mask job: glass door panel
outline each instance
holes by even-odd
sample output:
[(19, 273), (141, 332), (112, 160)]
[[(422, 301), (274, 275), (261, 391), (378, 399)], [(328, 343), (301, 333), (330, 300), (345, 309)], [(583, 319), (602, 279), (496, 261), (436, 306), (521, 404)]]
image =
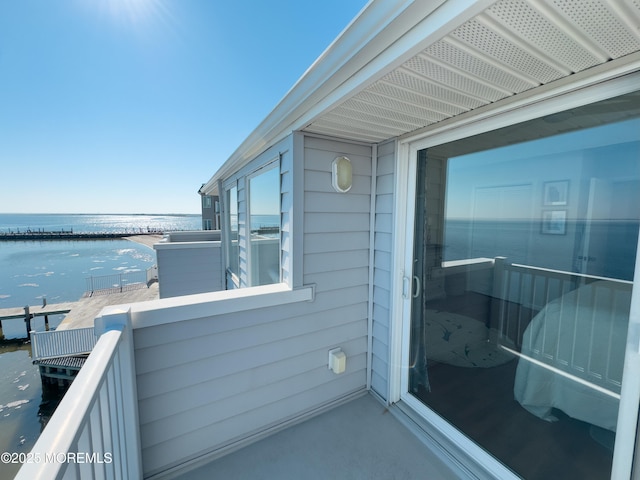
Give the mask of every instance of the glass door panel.
[[(597, 479), (610, 477), (617, 424), (640, 216), (640, 104), (636, 93), (418, 152), (413, 274), (414, 278), (410, 338), (409, 392), (523, 478)], [(594, 114), (608, 110), (608, 116)]]

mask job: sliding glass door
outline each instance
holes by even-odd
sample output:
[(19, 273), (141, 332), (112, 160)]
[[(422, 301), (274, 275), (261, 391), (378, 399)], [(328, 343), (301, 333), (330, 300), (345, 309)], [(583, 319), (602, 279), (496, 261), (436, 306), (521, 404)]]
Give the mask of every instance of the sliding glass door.
[(628, 420), (619, 406), (625, 388), (623, 376), (640, 225), (640, 95), (634, 93), (418, 151), (417, 156), (410, 327), (408, 331), (408, 394), (518, 475), (527, 478), (599, 479), (611, 477), (618, 429)]

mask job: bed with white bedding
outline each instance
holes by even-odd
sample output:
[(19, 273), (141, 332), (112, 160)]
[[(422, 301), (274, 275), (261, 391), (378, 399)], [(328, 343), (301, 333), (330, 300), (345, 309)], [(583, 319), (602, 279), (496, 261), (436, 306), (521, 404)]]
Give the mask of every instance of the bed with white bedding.
[(514, 394), (517, 401), (531, 413), (545, 420), (555, 421), (552, 409), (559, 409), (571, 417), (613, 431), (616, 426), (631, 294), (631, 282), (600, 280), (583, 285), (549, 302), (530, 322), (523, 334), (521, 352), (515, 379)]

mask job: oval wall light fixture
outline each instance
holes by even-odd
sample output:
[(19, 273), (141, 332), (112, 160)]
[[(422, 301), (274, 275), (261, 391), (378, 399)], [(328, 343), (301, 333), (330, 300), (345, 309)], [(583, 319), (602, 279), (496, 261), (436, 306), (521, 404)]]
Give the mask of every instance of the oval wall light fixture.
[(332, 164), (332, 187), (338, 192), (344, 193), (350, 190), (352, 186), (352, 165), (350, 160), (344, 156), (336, 157)]

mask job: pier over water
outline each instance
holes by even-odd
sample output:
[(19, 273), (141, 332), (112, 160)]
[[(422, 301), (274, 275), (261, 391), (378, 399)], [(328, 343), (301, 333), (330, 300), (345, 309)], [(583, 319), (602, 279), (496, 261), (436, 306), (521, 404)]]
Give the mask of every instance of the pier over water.
[(103, 308), (112, 305), (125, 304), (159, 299), (157, 278), (147, 283), (130, 285), (126, 288), (109, 288), (92, 292), (86, 292), (78, 301), (50, 304), (45, 302), (41, 305), (0, 309), (0, 341), (3, 341), (2, 328), (2, 323), (6, 321), (16, 321), (23, 320), (25, 324), (25, 334), (24, 338), (28, 338), (31, 330), (30, 322), (36, 317), (45, 317), (45, 327), (47, 323), (46, 316), (64, 314), (66, 316), (55, 330), (62, 330), (92, 327), (95, 319)]
[(22, 241), (45, 240), (84, 240), (107, 239), (120, 239), (135, 236), (162, 236), (166, 231), (151, 229), (135, 229), (118, 232), (75, 232), (72, 230), (46, 231), (42, 230), (31, 231), (33, 230), (21, 231), (0, 232), (0, 241)]

